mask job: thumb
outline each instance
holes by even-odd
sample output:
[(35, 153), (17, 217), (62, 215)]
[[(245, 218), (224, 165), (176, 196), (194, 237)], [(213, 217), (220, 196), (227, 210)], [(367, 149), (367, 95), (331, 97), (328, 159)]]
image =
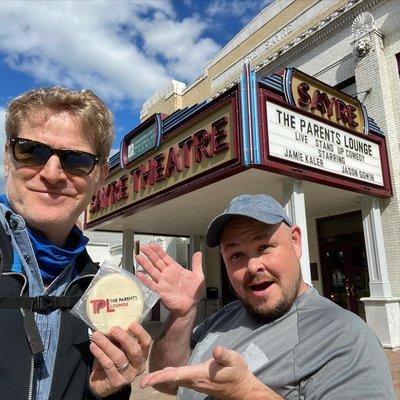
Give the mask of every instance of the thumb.
[(233, 351), (221, 346), (216, 346), (213, 350), (212, 356), (220, 365), (228, 367), (229, 366), (233, 366), (235, 363), (235, 358), (236, 352)]
[(204, 276), (202, 268), (202, 254), (201, 252), (197, 252), (193, 254), (192, 259), (192, 271), (196, 274), (202, 277)]

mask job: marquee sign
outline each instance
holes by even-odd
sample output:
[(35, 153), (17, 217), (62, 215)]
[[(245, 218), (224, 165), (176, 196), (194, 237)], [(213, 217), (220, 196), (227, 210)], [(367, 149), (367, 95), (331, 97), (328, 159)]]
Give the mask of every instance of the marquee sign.
[(268, 126), (268, 142), (270, 155), (284, 160), (304, 165), (323, 171), (354, 179), (363, 182), (380, 186), (384, 185), (379, 145), (375, 143), (365, 139), (359, 135), (348, 133), (342, 129), (337, 128), (305, 115), (268, 101), (266, 102)]
[[(162, 139), (159, 146), (139, 155), (131, 162), (128, 158), (124, 168), (113, 172), (106, 183), (93, 197), (85, 216), (85, 223), (87, 227), (113, 214), (119, 214), (125, 210), (154, 196), (181, 186), (198, 177), (224, 166), (238, 161), (236, 99), (236, 95), (227, 97), (201, 114), (198, 118), (182, 126)], [(129, 146), (135, 138), (148, 136), (151, 142), (154, 121), (146, 126), (139, 134), (129, 137), (125, 142), (125, 155), (129, 154)], [(143, 144), (142, 149), (147, 148)]]
[(349, 129), (358, 134), (368, 134), (368, 119), (366, 110), (359, 100), (339, 91), (312, 77), (294, 68), (286, 68), (284, 76), (284, 91), (287, 102), (314, 116), (322, 118), (340, 127)]

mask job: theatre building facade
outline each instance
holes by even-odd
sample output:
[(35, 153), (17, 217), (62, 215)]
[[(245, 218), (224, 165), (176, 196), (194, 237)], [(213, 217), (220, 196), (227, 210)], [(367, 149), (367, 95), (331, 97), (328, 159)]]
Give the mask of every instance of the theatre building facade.
[(203, 235), (210, 220), (223, 210), (234, 196), (245, 193), (267, 193), (282, 203), (293, 221), (301, 227), (303, 240), (302, 272), (304, 279), (326, 297), (363, 318), (375, 331), (386, 348), (400, 347), (400, 114), (396, 107), (400, 102), (400, 41), (398, 1), (312, 1), (277, 0), (265, 9), (211, 60), (200, 77), (189, 86), (174, 80), (146, 101), (142, 110), (142, 123), (126, 135), (117, 154), (110, 161), (109, 179), (94, 197), (85, 215), (85, 229), (123, 232), (123, 265), (129, 269), (134, 267), (135, 234), (167, 235), (191, 239), (185, 258), (189, 266), (190, 253), (203, 250), (207, 291), (201, 305), (198, 318), (203, 318), (235, 298), (218, 250), (205, 248)]

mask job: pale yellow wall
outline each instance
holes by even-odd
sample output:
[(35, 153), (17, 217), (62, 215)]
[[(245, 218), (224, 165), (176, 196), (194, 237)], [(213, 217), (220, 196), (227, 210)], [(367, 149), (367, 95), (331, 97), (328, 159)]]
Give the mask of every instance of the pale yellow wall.
[(156, 103), (149, 107), (147, 115), (141, 120), (144, 121), (155, 113), (161, 113), (165, 114), (170, 115), (177, 110), (183, 108), (182, 101), (182, 96), (177, 94), (173, 94), (166, 99), (161, 99)]
[[(272, 34), (278, 31), (290, 22), (294, 18), (305, 9), (318, 1), (316, 0), (304, 0), (300, 1), (295, 1), (254, 33), (225, 57), (209, 69), (209, 76), (215, 76), (235, 62), (246, 56), (251, 50), (259, 45)], [(276, 51), (277, 47), (272, 47), (271, 50)], [(294, 35), (289, 35), (288, 38), (292, 37)]]
[[(175, 94), (166, 99), (162, 98), (150, 107), (144, 119), (156, 112), (161, 112), (169, 115), (180, 108), (189, 107), (206, 99), (209, 98), (232, 82), (239, 78), (240, 70), (220, 85), (212, 88), (211, 81), (237, 62), (243, 60), (250, 52), (258, 47), (270, 36), (278, 32), (303, 12), (318, 2), (318, 0), (296, 0), (253, 33), (225, 56), (210, 66), (201, 77), (187, 87), (182, 96)], [(269, 50), (260, 55), (256, 60), (250, 61), (252, 66), (260, 65), (271, 54), (282, 48), (296, 37), (327, 16), (342, 5), (348, 0), (332, 0), (330, 7), (328, 2), (327, 8), (298, 29), (293, 31), (280, 41), (276, 46), (272, 46)]]
[(186, 91), (183, 96), (183, 107), (190, 106), (200, 102), (207, 98), (211, 96), (210, 89), (210, 80), (209, 75), (197, 81), (195, 84), (191, 86), (190, 90)]

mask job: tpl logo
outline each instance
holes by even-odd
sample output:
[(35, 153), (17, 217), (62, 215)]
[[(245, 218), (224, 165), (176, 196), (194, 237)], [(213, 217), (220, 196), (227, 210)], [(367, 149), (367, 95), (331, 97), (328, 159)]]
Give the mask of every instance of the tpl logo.
[(104, 309), (105, 307), (105, 312), (109, 313), (110, 312), (115, 312), (115, 309), (110, 308), (109, 300), (107, 298), (106, 300), (102, 299), (97, 299), (99, 300), (91, 300), (90, 302), (93, 306), (93, 313), (95, 314), (99, 314), (101, 309)]

